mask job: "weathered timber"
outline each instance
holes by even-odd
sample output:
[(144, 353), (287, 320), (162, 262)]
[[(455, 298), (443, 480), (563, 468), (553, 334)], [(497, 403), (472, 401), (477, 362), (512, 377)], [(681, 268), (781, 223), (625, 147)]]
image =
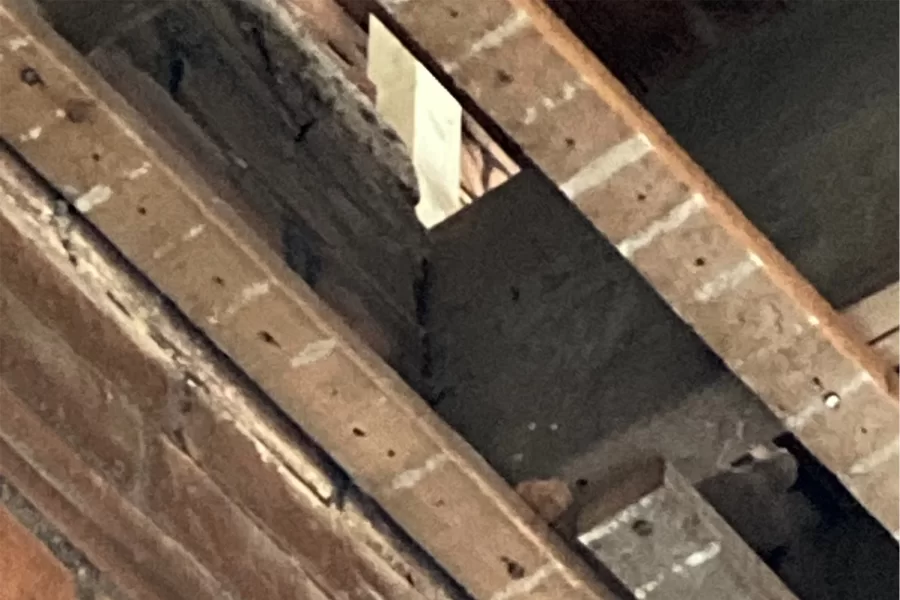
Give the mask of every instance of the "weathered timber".
[[(401, 598), (461, 598), (456, 589), (330, 462), (288, 422), (164, 300), (77, 217), (60, 211), (61, 202), (6, 154), (0, 162), (0, 271), (0, 332), (2, 389), (0, 403), (0, 438), (10, 447), (0, 450), (0, 469), (77, 541), (105, 572), (114, 572), (127, 589), (139, 588), (156, 598), (227, 598), (230, 584), (269, 597), (263, 584), (253, 584), (256, 571), (283, 582), (297, 580), (298, 564), (326, 591), (366, 600), (378, 594)], [(195, 528), (176, 526), (186, 520), (185, 511), (210, 522), (227, 520), (240, 528), (235, 537), (210, 538)], [(202, 516), (197, 505), (173, 507), (182, 487), (205, 494)], [(183, 456), (159, 448), (162, 442), (175, 444)], [(244, 534), (256, 540), (250, 555)], [(157, 503), (155, 513), (148, 503), (151, 490)], [(227, 573), (216, 561), (232, 561)], [(247, 568), (244, 556), (259, 563)]]
[(578, 538), (601, 562), (609, 567), (638, 599), (681, 600), (687, 598), (698, 600), (797, 600), (776, 576), (681, 475), (668, 462), (657, 460), (627, 468), (616, 478), (607, 482), (607, 491), (580, 512), (576, 526)]
[(786, 424), (891, 532), (898, 529), (897, 443), (898, 429), (897, 377), (756, 228), (541, 0), (445, 0), (380, 3), (396, 25), (436, 61), (457, 87), (479, 105), (558, 186), (586, 216), (650, 282), (675, 311)]
[[(460, 437), (455, 434), (283, 264), (190, 169), (171, 160), (174, 152), (35, 14), (22, 5), (6, 3), (0, 10), (0, 41), (4, 57), (0, 72), (0, 132), (52, 185), (67, 189), (75, 207), (228, 355), (424, 548), (476, 598), (612, 598), (597, 577), (539, 522), (523, 502)], [(127, 176), (146, 162), (150, 169), (133, 179)], [(172, 250), (160, 256), (154, 252), (165, 246)], [(202, 224), (201, 235), (186, 235)]]
[[(164, 139), (211, 181), (220, 197), (225, 198), (244, 221), (251, 225), (276, 252), (286, 255), (288, 264), (327, 301), (374, 350), (409, 380), (417, 381), (423, 365), (422, 332), (416, 321), (412, 305), (415, 276), (413, 268), (407, 268), (405, 303), (394, 300), (402, 293), (400, 289), (390, 295), (360, 266), (353, 259), (354, 250), (343, 244), (336, 247), (325, 242), (312, 226), (280, 206), (277, 196), (255, 172), (236, 167), (223, 149), (214, 143), (183, 111), (156, 81), (134, 67), (122, 49), (104, 47), (92, 51), (90, 61)], [(252, 203), (245, 202), (245, 198), (253, 198)]]
[(900, 284), (895, 283), (845, 309), (843, 313), (853, 327), (861, 337), (871, 344), (880, 338), (897, 330), (900, 325)]

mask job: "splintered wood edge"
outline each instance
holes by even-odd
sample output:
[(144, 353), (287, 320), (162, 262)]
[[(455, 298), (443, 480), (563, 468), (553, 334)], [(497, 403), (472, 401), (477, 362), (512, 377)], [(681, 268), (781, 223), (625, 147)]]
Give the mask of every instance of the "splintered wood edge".
[[(602, 599), (612, 597), (587, 566), (547, 529), (500, 477), (369, 349), (240, 221), (111, 88), (36, 13), (16, 2), (0, 5), (0, 102), (0, 135), (99, 230), (324, 449), (418, 542), (476, 598), (513, 599), (541, 591), (551, 597)], [(273, 332), (279, 337), (277, 346), (259, 332)]]
[(671, 306), (766, 404), (891, 532), (898, 529), (896, 476), (878, 478), (897, 470), (898, 428), (897, 375), (773, 245), (541, 0), (380, 0), (392, 26), (430, 57), (426, 64), (435, 64), (533, 161), (646, 278)]

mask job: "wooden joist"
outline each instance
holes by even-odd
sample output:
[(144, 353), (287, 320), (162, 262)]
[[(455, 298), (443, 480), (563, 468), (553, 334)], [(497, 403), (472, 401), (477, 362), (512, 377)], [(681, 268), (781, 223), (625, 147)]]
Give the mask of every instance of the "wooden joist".
[(891, 366), (896, 368), (900, 362), (900, 284), (896, 283), (862, 300), (843, 311), (851, 325), (868, 344), (875, 350), (877, 354)]
[(8, 1), (0, 5), (0, 136), (57, 189), (191, 320), (351, 475), (388, 513), (476, 598), (604, 599), (613, 597), (595, 575), (546, 527), (496, 473), (336, 317), (333, 312), (276, 257), (190, 167), (28, 6)]
[(652, 284), (682, 319), (689, 323), (727, 364), (892, 533), (898, 531), (898, 412), (896, 375), (754, 226), (541, 0), (383, 0), (380, 4), (397, 29), (414, 42), (542, 169), (584, 214)]
[(618, 577), (637, 599), (678, 600), (689, 598), (696, 600), (747, 600), (764, 598), (768, 600), (796, 600), (796, 598), (741, 538), (672, 465), (662, 460), (654, 460), (627, 470), (610, 482), (605, 492), (582, 510), (576, 526), (579, 541)]

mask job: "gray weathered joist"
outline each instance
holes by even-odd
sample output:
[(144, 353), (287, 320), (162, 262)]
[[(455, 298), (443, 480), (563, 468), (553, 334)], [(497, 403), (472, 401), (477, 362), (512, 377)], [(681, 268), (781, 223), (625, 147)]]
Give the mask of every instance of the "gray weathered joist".
[(897, 366), (900, 359), (900, 340), (898, 340), (898, 328), (900, 328), (900, 284), (896, 283), (880, 291), (865, 298), (843, 311), (852, 326), (875, 350), (878, 355), (893, 367)]
[(588, 567), (546, 528), (507, 484), (297, 278), (212, 191), (201, 176), (181, 162), (177, 156), (109, 86), (27, 6), (7, 1), (0, 5), (0, 135), (57, 189), (173, 302), (371, 495), (403, 528), (476, 598), (604, 599), (613, 597)]
[(522, 150), (647, 279), (672, 307), (830, 470), (834, 472), (869, 511), (894, 533), (900, 525), (898, 510), (898, 426), (897, 377), (732, 202), (541, 0), (383, 0), (380, 4), (398, 29), (413, 40)]
[(652, 598), (658, 600), (796, 600), (794, 595), (683, 477), (668, 463), (658, 460), (641, 465), (626, 473), (604, 494), (582, 510), (577, 523), (578, 540), (625, 584), (637, 599)]

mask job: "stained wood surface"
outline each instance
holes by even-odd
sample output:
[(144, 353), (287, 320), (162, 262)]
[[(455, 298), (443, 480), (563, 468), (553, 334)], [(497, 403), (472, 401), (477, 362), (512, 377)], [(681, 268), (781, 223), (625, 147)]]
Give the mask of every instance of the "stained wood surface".
[(541, 0), (385, 0), (379, 4), (397, 27), (435, 61), (454, 84), (482, 109), (654, 286), (678, 315), (699, 333), (730, 367), (891, 532), (898, 530), (898, 431), (897, 376), (738, 209)]
[(507, 484), (366, 346), (294, 275), (171, 149), (39, 17), (19, 3), (0, 6), (0, 104), (0, 135), (53, 185), (223, 351), (327, 452), (425, 549), (476, 598), (613, 598), (606, 588), (578, 558), (549, 532)]

